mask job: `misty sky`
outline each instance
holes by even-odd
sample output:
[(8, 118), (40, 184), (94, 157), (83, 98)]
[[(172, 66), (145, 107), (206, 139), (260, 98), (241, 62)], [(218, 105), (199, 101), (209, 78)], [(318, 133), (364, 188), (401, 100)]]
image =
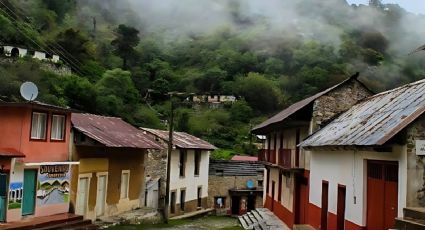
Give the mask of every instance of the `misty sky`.
[[(405, 9), (410, 12), (416, 13), (420, 13), (425, 14), (425, 1), (421, 0), (384, 0), (381, 2), (386, 3), (395, 3), (399, 5)], [(369, 0), (347, 0), (348, 3), (353, 4), (368, 4)]]

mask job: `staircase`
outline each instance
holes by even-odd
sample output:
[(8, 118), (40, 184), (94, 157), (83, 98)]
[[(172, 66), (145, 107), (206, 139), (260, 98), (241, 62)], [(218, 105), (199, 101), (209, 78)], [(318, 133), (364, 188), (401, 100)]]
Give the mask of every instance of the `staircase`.
[(419, 208), (409, 207), (403, 209), (404, 217), (398, 218), (396, 218), (396, 229), (403, 230), (421, 230), (425, 229), (425, 208)]
[(272, 212), (265, 208), (258, 208), (256, 209), (251, 211), (243, 215), (238, 217), (239, 221), (241, 225), (244, 229), (263, 230), (272, 230), (276, 229), (282, 230), (289, 229), (280, 219), (275, 216)]
[(24, 221), (16, 222), (0, 226), (0, 229), (15, 230), (65, 230), (94, 230), (99, 228), (96, 225), (92, 224), (91, 220), (83, 219), (83, 216), (81, 216), (70, 214), (61, 214), (45, 217), (32, 218), (28, 220)]

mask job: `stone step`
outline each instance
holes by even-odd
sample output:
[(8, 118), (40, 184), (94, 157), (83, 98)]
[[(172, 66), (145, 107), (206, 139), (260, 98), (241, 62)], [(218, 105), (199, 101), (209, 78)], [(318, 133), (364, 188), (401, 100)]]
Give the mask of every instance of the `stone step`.
[(264, 219), (263, 218), (255, 209), (254, 211), (253, 209), (252, 214), (258, 222), (260, 222)]
[(246, 213), (244, 216), (243, 214), (243, 217), (248, 225), (249, 226), (253, 224), (254, 223), (249, 217)]
[(396, 218), (396, 229), (403, 230), (421, 230), (425, 229), (425, 220), (418, 220), (413, 218), (407, 217), (403, 217), (405, 218)]
[(425, 208), (421, 207), (407, 207), (403, 209), (404, 217), (412, 218), (414, 219), (421, 220), (425, 220)]
[(247, 214), (249, 218), (250, 218), (253, 223), (259, 222), (258, 221), (255, 217), (251, 212), (248, 212)]
[(238, 216), (238, 218), (239, 222), (244, 229), (248, 229), (249, 225), (248, 225), (243, 217), (244, 216)]

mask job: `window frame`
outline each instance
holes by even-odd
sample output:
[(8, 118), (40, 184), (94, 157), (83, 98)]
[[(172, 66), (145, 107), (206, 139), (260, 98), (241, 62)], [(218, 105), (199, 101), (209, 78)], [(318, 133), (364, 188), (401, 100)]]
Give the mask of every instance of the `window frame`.
[[(120, 183), (121, 181), (120, 186), (120, 197), (121, 201), (123, 199), (129, 199), (130, 182), (130, 170), (122, 170), (121, 174)], [(123, 188), (123, 176), (124, 174), (128, 174), (127, 181), (127, 186), (126, 193), (124, 197), (122, 196), (123, 194), (122, 190)]]
[(195, 177), (199, 177), (200, 176), (200, 172), (202, 157), (202, 150), (198, 149), (194, 150), (194, 175)]
[[(46, 142), (48, 138), (47, 137), (49, 133), (48, 132), (49, 117), (49, 113), (47, 111), (43, 111), (33, 110), (31, 113), (31, 120), (30, 124), (29, 137), (30, 141), (35, 141)], [(45, 133), (44, 138), (34, 138), (32, 137), (33, 123), (33, 117), (35, 113), (40, 114), (45, 114), (46, 116), (45, 129)]]
[[(62, 114), (54, 113), (51, 115), (50, 124), (51, 122), (50, 131), (50, 141), (53, 142), (65, 142), (66, 140), (66, 138), (67, 118), (66, 114)], [(52, 139), (53, 122), (53, 118), (56, 116), (60, 116), (64, 117), (63, 130), (63, 139)]]

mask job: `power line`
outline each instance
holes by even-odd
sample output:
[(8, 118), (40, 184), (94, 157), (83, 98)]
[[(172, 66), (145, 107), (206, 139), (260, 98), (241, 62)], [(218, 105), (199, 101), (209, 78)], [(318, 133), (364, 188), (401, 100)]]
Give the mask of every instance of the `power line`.
[[(46, 49), (53, 53), (59, 53), (66, 62), (73, 67), (75, 72), (82, 76), (84, 75), (78, 65), (76, 64), (68, 58), (65, 54), (61, 52), (56, 48), (57, 51), (56, 52), (52, 49), (46, 45)], [(24, 36), (31, 41), (41, 49), (45, 49), (38, 43), (31, 38), (18, 28), (18, 23), (16, 23), (16, 29)], [(20, 17), (12, 10), (8, 7), (1, 1), (0, 2), (3, 6), (4, 6), (12, 13), (18, 18)], [(4, 9), (0, 8), (0, 12), (1, 11), (6, 14), (9, 18), (10, 20), (11, 18), (13, 19), (12, 15), (5, 11)], [(34, 30), (35, 29), (30, 26), (30, 28)]]

